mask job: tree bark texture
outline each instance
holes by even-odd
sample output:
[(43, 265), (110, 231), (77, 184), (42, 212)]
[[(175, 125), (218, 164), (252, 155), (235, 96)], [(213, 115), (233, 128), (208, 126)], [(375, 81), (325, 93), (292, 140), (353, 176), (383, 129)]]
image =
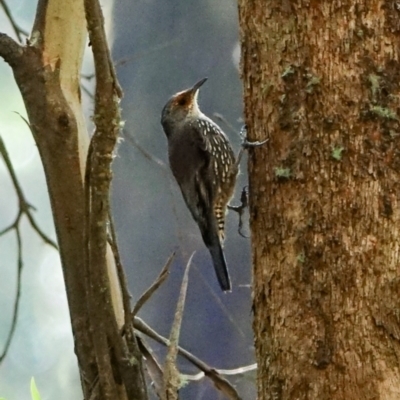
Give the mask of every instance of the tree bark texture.
[(256, 354), (259, 368), (258, 387), (259, 399), (400, 399), (400, 343), (399, 212), (400, 180), (399, 121), (400, 72), (399, 57), (400, 9), (396, 1), (371, 0), (313, 1), (253, 1), (239, 0), (239, 8), (242, 48), (245, 114), (250, 140), (270, 138), (267, 144), (250, 152), (249, 162), (252, 245), (254, 272), (254, 323)]
[(68, 2), (59, 2), (47, 0), (39, 0), (36, 16), (29, 44), (20, 48), (20, 57), (14, 55), (7, 60), (12, 68), (26, 107), (32, 133), (37, 144), (45, 172), (61, 256), (77, 356), (81, 373), (84, 394), (88, 399), (91, 388), (86, 382), (93, 382), (97, 375), (96, 363), (89, 337), (89, 318), (86, 305), (87, 301), (85, 282), (85, 252), (82, 222), (85, 218), (84, 209), (83, 175), (88, 145), (88, 137), (81, 107), (79, 81), (82, 58), (87, 35), (83, 2), (79, 0)]

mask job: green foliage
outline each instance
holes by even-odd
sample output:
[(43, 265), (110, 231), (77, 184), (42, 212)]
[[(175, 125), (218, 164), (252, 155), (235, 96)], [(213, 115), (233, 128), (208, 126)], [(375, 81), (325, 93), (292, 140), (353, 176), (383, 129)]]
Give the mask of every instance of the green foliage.
[(290, 75), (294, 74), (295, 71), (293, 67), (292, 66), (288, 66), (284, 71), (281, 76), (283, 78), (284, 78)]
[(368, 77), (368, 80), (371, 86), (371, 91), (373, 99), (375, 99), (376, 95), (378, 92), (380, 88), (380, 80), (381, 78), (377, 75), (371, 73)]
[(34, 379), (33, 376), (30, 383), (30, 388), (32, 400), (41, 400), (41, 398)]
[(317, 78), (319, 77), (313, 75), (309, 75), (309, 78), (305, 91), (310, 94), (312, 93), (315, 87), (316, 86), (320, 84), (320, 78)]
[(342, 153), (344, 149), (343, 147), (334, 147), (332, 150), (331, 157), (338, 161), (340, 161), (342, 158)]
[(300, 253), (297, 257), (297, 261), (300, 263), (304, 263), (306, 259), (304, 252)]
[(278, 167), (277, 167), (273, 170), (275, 170), (275, 176), (279, 178), (290, 178), (291, 174), (290, 168)]
[[(30, 384), (31, 399), (34, 400), (41, 400), (41, 397), (37, 388), (34, 378), (32, 376)], [(7, 400), (4, 398), (0, 398), (0, 400)]]
[(379, 106), (372, 106), (370, 109), (371, 112), (381, 118), (385, 119), (394, 120), (398, 120), (398, 116), (397, 115), (394, 111), (388, 108)]

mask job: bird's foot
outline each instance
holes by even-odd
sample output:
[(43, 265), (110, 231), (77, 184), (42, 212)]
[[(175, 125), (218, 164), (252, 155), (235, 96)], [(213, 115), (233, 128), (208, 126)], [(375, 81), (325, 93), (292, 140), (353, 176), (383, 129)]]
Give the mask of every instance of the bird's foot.
[(262, 141), (254, 141), (252, 142), (247, 140), (247, 125), (243, 125), (242, 129), (241, 127), (240, 135), (242, 142), (241, 144), (244, 149), (245, 149), (262, 146), (264, 144), (269, 141), (269, 138), (266, 139)]
[(242, 190), (241, 194), (240, 199), (241, 204), (237, 206), (233, 206), (229, 205), (227, 207), (228, 209), (238, 213), (239, 217), (238, 231), (239, 235), (245, 238), (249, 238), (248, 237), (242, 233), (243, 223), (243, 215), (246, 208), (248, 208), (248, 188), (246, 185)]

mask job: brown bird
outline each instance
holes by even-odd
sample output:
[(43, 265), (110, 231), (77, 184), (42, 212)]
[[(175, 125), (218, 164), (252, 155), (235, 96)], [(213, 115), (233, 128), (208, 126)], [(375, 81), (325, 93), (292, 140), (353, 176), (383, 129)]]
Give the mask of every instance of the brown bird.
[(225, 217), (227, 205), (233, 194), (238, 169), (234, 154), (228, 139), (220, 127), (200, 111), (197, 101), (199, 89), (208, 78), (204, 78), (198, 82), (191, 88), (173, 95), (166, 104), (162, 112), (161, 122), (168, 140), (168, 150), (170, 167), (179, 186), (187, 206), (200, 229), (203, 240), (210, 252), (219, 283), (223, 291), (231, 291), (231, 284), (225, 258), (222, 248), (224, 237)]

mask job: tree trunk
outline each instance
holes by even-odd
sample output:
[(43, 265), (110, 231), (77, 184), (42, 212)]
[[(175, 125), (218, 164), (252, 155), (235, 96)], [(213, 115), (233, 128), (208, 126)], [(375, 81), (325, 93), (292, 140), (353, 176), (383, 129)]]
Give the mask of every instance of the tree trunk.
[[(11, 67), (23, 98), (29, 118), (29, 125), (38, 147), (46, 177), (59, 246), (84, 398), (94, 400), (147, 400), (146, 382), (143, 375), (142, 360), (134, 334), (128, 293), (117, 250), (115, 234), (112, 247), (108, 244), (109, 200), (112, 155), (120, 127), (120, 119), (118, 101), (122, 94), (115, 75), (105, 35), (103, 18), (98, 0), (39, 0), (34, 26), (30, 37), (25, 46), (21, 46), (5, 34), (0, 33), (0, 55)], [(95, 115), (93, 119), (96, 127), (90, 146), (83, 116), (80, 89), (81, 63), (88, 30), (94, 56), (96, 77)], [(120, 335), (124, 326), (124, 336)]]
[(254, 327), (258, 374), (258, 399), (400, 399), (400, 360), (399, 199), (400, 188), (399, 115), (400, 76), (399, 53), (400, 11), (395, 1), (370, 0), (253, 2), (241, 0), (239, 6), (241, 31), (245, 110), (250, 140), (270, 138), (267, 144), (250, 152), (249, 162), (251, 222), (254, 275)]

